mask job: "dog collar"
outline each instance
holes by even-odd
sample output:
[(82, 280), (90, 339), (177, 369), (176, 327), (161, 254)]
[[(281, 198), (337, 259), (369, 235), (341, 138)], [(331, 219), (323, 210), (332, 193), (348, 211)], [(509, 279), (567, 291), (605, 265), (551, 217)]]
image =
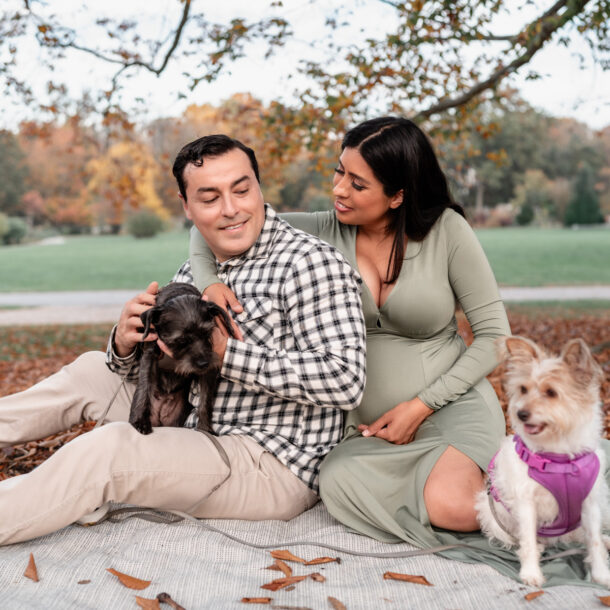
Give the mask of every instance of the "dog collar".
[(559, 511), (557, 517), (553, 523), (539, 528), (538, 536), (549, 537), (562, 535), (575, 529), (580, 526), (582, 503), (591, 491), (599, 472), (600, 464), (598, 457), (594, 452), (587, 452), (571, 457), (566, 454), (560, 454), (545, 452), (532, 452), (518, 435), (514, 435), (515, 450), (520, 459), (528, 465), (528, 475), (552, 493), (558, 504)]

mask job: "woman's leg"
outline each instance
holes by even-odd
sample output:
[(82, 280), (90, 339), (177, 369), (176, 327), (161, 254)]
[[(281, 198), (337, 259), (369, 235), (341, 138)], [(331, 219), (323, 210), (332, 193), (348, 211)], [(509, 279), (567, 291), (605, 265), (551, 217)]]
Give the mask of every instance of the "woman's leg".
[(430, 522), (433, 526), (441, 528), (464, 532), (474, 531), (479, 529), (475, 508), (475, 496), (484, 486), (484, 476), (477, 464), (464, 454), (450, 445), (443, 453), (431, 471), (424, 487), (424, 499)]

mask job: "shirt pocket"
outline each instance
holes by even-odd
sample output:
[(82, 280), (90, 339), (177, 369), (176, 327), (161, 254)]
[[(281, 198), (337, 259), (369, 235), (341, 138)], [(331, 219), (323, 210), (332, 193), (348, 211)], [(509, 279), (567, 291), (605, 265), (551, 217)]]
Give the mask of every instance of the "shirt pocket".
[(274, 342), (274, 332), (279, 325), (279, 313), (274, 307), (272, 299), (263, 297), (251, 297), (242, 303), (244, 311), (236, 315), (235, 319), (239, 325), (243, 333), (245, 340), (261, 345), (273, 346)]

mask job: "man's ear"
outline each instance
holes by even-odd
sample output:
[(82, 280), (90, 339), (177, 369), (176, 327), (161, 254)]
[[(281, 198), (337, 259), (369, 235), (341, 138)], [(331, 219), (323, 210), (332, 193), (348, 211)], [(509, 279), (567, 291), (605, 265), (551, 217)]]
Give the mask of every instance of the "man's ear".
[(183, 209), (186, 216), (189, 220), (192, 220), (192, 218), (189, 206), (187, 201), (185, 197), (184, 198), (180, 192), (179, 191), (178, 196), (182, 203)]
[(396, 193), (391, 199), (390, 204), (390, 208), (392, 209), (396, 209), (402, 205), (404, 198), (404, 192), (402, 189)]

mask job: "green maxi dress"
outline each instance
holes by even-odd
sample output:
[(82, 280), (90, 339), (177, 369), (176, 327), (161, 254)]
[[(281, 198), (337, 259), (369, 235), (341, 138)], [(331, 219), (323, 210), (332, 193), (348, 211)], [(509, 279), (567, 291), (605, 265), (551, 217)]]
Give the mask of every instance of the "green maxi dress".
[[(497, 366), (495, 339), (511, 332), (491, 268), (477, 238), (463, 217), (447, 208), (421, 243), (409, 240), (399, 278), (382, 306), (378, 308), (368, 288), (363, 284), (362, 301), (367, 330), (367, 382), (360, 408), (347, 414), (344, 439), (326, 457), (320, 472), (320, 495), (331, 515), (353, 530), (385, 542), (407, 542), (423, 548), (449, 544), (466, 545), (441, 554), (464, 561), (488, 563), (505, 574), (518, 579), (519, 563), (513, 551), (496, 548), (480, 534), (461, 534), (431, 527), (423, 498), (424, 484), (437, 459), (451, 445), (472, 459), (484, 471), (506, 433), (504, 417), (496, 395), (485, 376)], [(356, 427), (361, 423), (369, 424), (393, 407), (416, 396), (436, 411), (421, 424), (413, 442), (399, 446), (378, 438), (361, 436)], [(317, 236), (338, 248), (356, 270), (356, 227), (341, 224), (332, 211), (309, 214), (284, 214), (280, 216), (296, 228)], [(569, 557), (543, 564), (548, 584), (582, 583), (586, 573), (581, 557)], [(191, 263), (196, 285), (202, 289), (218, 281), (203, 239), (194, 230), (191, 242)], [(472, 328), (474, 340), (468, 349), (458, 334), (455, 315), (456, 303), (461, 306)]]

